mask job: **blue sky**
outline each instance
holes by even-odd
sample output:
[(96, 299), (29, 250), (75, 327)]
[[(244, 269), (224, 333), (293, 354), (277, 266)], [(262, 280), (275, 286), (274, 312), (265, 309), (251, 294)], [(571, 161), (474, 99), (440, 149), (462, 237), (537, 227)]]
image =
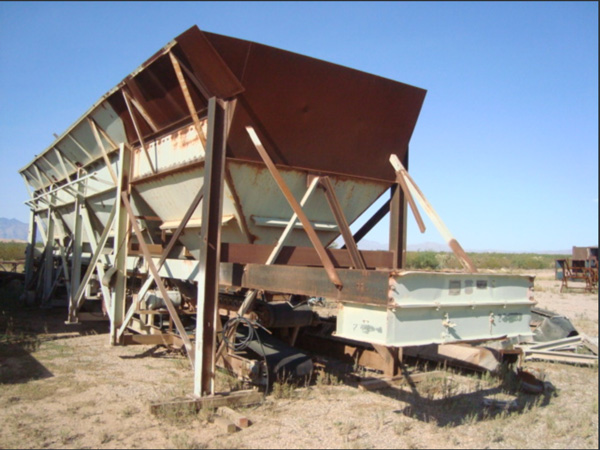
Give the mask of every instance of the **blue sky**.
[[(28, 221), (27, 192), (17, 171), (43, 150), (98, 99), (164, 45), (191, 26), (304, 54), (424, 88), (428, 91), (411, 143), (410, 172), (453, 234), (467, 250), (531, 251), (564, 250), (577, 246), (598, 245), (598, 5), (594, 2), (423, 3), (401, 2), (364, 3), (360, 2), (147, 2), (57, 2), (0, 2), (0, 180), (0, 216)], [(427, 233), (421, 235), (410, 216), (408, 232), (408, 243), (444, 242), (429, 220)], [(387, 242), (387, 225), (381, 224), (366, 239)]]

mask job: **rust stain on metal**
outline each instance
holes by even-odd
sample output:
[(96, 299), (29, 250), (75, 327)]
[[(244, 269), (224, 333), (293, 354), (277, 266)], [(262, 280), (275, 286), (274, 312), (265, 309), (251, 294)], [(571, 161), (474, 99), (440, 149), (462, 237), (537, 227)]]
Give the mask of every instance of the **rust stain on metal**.
[[(171, 148), (175, 151), (182, 150), (186, 149), (191, 146), (197, 146), (202, 145), (202, 149), (204, 150), (204, 143), (199, 137), (196, 131), (195, 127), (187, 127), (173, 133), (169, 136)], [(205, 129), (206, 124), (206, 120), (201, 120), (200, 122)]]

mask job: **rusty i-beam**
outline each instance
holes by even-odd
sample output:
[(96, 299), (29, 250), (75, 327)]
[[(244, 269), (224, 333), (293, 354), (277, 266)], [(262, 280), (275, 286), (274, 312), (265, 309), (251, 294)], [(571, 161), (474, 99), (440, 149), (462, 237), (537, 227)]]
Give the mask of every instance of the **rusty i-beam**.
[(194, 394), (198, 396), (215, 394), (216, 336), (216, 326), (218, 306), (219, 280), (221, 240), (221, 222), (223, 205), (225, 154), (227, 135), (226, 115), (227, 104), (212, 97), (209, 99), (208, 120), (208, 135), (204, 171), (204, 184), (206, 199), (203, 203), (202, 214), (202, 224), (200, 236), (200, 255), (198, 275), (198, 291), (196, 341), (196, 360), (198, 365), (195, 370), (194, 385)]

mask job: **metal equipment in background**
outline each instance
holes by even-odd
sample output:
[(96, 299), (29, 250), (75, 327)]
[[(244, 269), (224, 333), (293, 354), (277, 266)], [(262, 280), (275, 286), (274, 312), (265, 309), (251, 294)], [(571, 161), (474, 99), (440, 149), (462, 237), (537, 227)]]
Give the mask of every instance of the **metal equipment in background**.
[[(226, 368), (244, 380), (263, 386), (281, 375), (308, 376), (320, 353), (334, 354), (393, 376), (397, 374), (403, 347), (496, 340), (530, 335), (532, 277), (478, 272), (455, 239), (451, 236), (408, 173), (409, 143), (426, 93), (423, 89), (264, 45), (201, 31), (195, 26), (174, 39), (99, 100), (45, 150), (20, 171), (30, 194), (30, 251), (38, 231), (46, 248), (39, 259), (27, 253), (26, 287), (43, 307), (59, 302), (61, 291), (68, 307), (68, 321), (108, 320), (111, 344), (166, 344), (184, 348), (194, 370), (196, 396), (214, 395), (215, 366)], [(418, 216), (414, 195), (466, 267), (463, 273), (405, 271), (407, 202)], [(389, 213), (389, 250), (361, 252), (356, 243)], [(349, 228), (381, 195), (390, 198), (355, 234)], [(316, 297), (336, 306), (326, 311), (307, 301)], [(345, 244), (341, 250), (329, 246), (341, 235)]]
[(571, 259), (559, 259), (555, 260), (555, 280), (561, 280), (561, 284), (560, 293), (565, 289), (583, 289), (584, 291), (591, 292), (598, 289), (598, 247), (579, 247), (573, 246)]

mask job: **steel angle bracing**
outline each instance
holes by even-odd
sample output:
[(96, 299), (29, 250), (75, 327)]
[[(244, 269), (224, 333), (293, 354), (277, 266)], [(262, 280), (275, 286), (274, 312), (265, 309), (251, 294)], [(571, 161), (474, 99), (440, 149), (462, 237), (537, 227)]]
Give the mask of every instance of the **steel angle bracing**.
[[(152, 172), (152, 173), (156, 173), (156, 170), (153, 164), (150, 156), (145, 142), (139, 129), (139, 127), (131, 106), (133, 102), (131, 96), (123, 89), (123, 97), (125, 101), (127, 108), (129, 114), (138, 138), (142, 149)], [(154, 131), (156, 131), (154, 125), (152, 125)]]
[(354, 268), (363, 270), (366, 269), (365, 263), (360, 254), (339, 202), (336, 196), (335, 191), (329, 177), (322, 177), (320, 181), (323, 187), (326, 197), (339, 229), (343, 237), (345, 243), (345, 247), (347, 248), (353, 263)]
[[(98, 271), (101, 278), (103, 277), (103, 268), (97, 264), (105, 246), (115, 218), (117, 208), (115, 203), (111, 209), (107, 222), (94, 250), (86, 272), (79, 286), (78, 290), (71, 298), (69, 313), (69, 320), (73, 322), (75, 321), (76, 314), (83, 304), (85, 289), (88, 282), (92, 274), (96, 271)], [(89, 226), (88, 238), (91, 243), (94, 238), (91, 224)], [(89, 208), (86, 208), (84, 214), (87, 215)], [(87, 219), (83, 221), (86, 223)]]
[[(160, 271), (169, 254), (177, 242), (181, 234), (185, 228), (191, 216), (204, 196), (204, 185), (198, 192), (192, 201), (186, 213), (176, 229), (162, 253), (159, 261), (156, 267), (157, 271)], [(135, 312), (137, 305), (136, 301), (132, 303), (125, 316), (123, 323), (118, 331), (118, 339), (120, 339), (132, 318)], [(138, 293), (138, 300), (141, 301), (154, 280), (152, 276), (148, 276), (142, 285)]]
[(127, 216), (129, 219), (134, 232), (137, 238), (153, 278), (161, 293), (163, 299), (179, 333), (184, 342), (190, 361), (194, 367), (194, 357), (190, 340), (179, 318), (177, 311), (170, 300), (163, 283), (153, 262), (136, 219), (128, 199), (126, 192), (121, 192), (121, 200), (125, 207)]
[(442, 220), (433, 208), (412, 178), (406, 170), (396, 155), (392, 154), (390, 157), (390, 162), (396, 171), (397, 181), (404, 191), (410, 204), (421, 232), (425, 232), (425, 227), (413, 199), (413, 195), (417, 198), (419, 202), (437, 228), (440, 233), (466, 270), (473, 273), (478, 272), (473, 263), (462, 247), (452, 235)]
[(328, 275), (333, 284), (340, 289), (344, 286), (337, 275), (332, 262), (315, 232), (311, 224), (300, 206), (294, 197), (272, 161), (262, 143), (253, 128), (249, 126), (246, 129), (252, 140), (257, 150), (286, 199), (301, 222), (312, 244), (316, 249)]

